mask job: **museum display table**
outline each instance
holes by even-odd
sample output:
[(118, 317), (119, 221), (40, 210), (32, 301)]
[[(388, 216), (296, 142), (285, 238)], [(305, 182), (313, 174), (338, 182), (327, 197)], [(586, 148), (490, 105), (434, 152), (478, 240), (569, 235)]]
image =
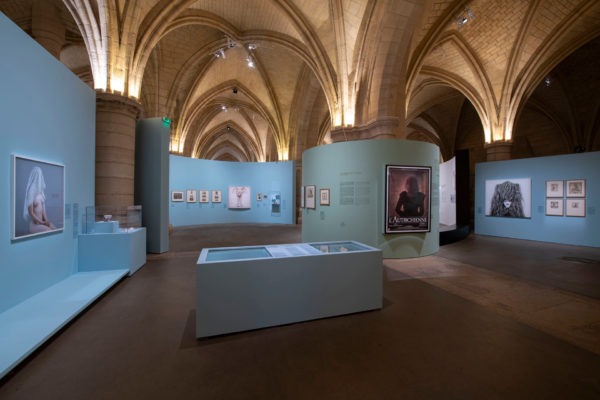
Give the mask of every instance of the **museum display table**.
[(203, 249), (198, 260), (196, 270), (196, 334), (197, 338), (346, 314), (382, 308), (382, 254), (380, 250), (357, 242), (344, 241), (340, 242), (329, 242)]

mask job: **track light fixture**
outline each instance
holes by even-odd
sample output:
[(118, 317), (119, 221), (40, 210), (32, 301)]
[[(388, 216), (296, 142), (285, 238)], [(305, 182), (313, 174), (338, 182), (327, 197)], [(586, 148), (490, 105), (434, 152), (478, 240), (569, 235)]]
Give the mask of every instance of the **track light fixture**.
[(250, 68), (254, 68), (255, 66), (255, 65), (251, 57), (252, 56), (248, 56), (246, 59), (248, 67)]
[(474, 14), (472, 10), (468, 8), (465, 8), (464, 13), (459, 16), (456, 21), (458, 29), (460, 31), (461, 27), (471, 20), (471, 21), (475, 19), (475, 18)]

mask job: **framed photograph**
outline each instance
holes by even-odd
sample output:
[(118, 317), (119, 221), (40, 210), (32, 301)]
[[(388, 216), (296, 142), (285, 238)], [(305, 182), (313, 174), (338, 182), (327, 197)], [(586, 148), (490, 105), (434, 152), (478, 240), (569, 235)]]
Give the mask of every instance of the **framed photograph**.
[(258, 201), (262, 201), (262, 197), (261, 193), (257, 193), (257, 195), (256, 200)]
[(198, 191), (199, 197), (199, 203), (209, 203), (209, 191), (207, 190), (200, 190)]
[(221, 190), (213, 190), (211, 195), (212, 199), (211, 199), (213, 203), (221, 203), (222, 201), (222, 194)]
[(524, 178), (510, 179), (485, 180), (485, 216), (517, 218), (531, 218), (531, 178)]
[(271, 204), (272, 208), (271, 210), (272, 214), (275, 214), (280, 213), (281, 209), (281, 193), (279, 192), (273, 192), (271, 195)]
[(580, 179), (576, 180), (566, 180), (567, 191), (566, 196), (569, 197), (586, 197), (586, 183), (585, 179)]
[(385, 233), (430, 232), (431, 226), (431, 167), (404, 166), (394, 165), (386, 165), (385, 208)]
[(65, 166), (58, 164), (12, 155), (12, 205), (11, 209), (12, 219), (11, 240), (47, 234), (53, 232), (64, 231), (65, 211)]
[(251, 188), (242, 186), (229, 186), (228, 199), (228, 208), (233, 209), (247, 209), (251, 208)]
[(188, 189), (186, 192), (186, 201), (189, 203), (193, 203), (197, 202), (197, 191), (193, 189)]
[(305, 188), (305, 207), (311, 209), (315, 209), (316, 207), (316, 198), (315, 200), (316, 192), (316, 186), (314, 185), (307, 185)]
[(184, 202), (184, 192), (182, 191), (172, 191), (171, 194), (171, 201), (174, 202)]
[(546, 181), (546, 197), (563, 197), (564, 195), (564, 181), (562, 180), (553, 180), (551, 181)]
[(303, 186), (301, 186), (300, 197), (300, 207), (303, 208), (305, 207), (305, 187)]
[(326, 188), (327, 189), (320, 189), (320, 205), (324, 205), (329, 206), (330, 204), (330, 189)]
[(585, 208), (586, 206), (586, 199), (578, 199), (566, 198), (566, 216), (575, 217), (586, 217), (586, 212)]
[(549, 216), (562, 216), (564, 215), (563, 206), (564, 206), (564, 202), (563, 198), (546, 198), (546, 215)]

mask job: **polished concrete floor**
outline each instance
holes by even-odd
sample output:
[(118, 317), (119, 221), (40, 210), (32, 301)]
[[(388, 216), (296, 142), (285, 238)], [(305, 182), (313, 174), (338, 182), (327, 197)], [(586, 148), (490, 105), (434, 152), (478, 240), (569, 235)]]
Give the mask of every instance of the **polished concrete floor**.
[(297, 226), (231, 225), (176, 229), (171, 238), (171, 252), (150, 256), (147, 265), (132, 277), (123, 280), (0, 383), (0, 399), (414, 399), (522, 399), (600, 399), (600, 249), (477, 236), (441, 248), (437, 255), (411, 260), (385, 260), (384, 265), (384, 308), (380, 310), (198, 340), (194, 336), (194, 264), (202, 247), (299, 242), (300, 230)]

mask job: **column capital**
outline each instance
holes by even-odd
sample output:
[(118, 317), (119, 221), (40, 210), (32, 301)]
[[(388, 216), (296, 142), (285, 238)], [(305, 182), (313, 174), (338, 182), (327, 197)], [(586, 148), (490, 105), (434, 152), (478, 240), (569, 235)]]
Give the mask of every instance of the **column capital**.
[(96, 106), (98, 110), (113, 112), (125, 112), (137, 119), (144, 118), (142, 104), (133, 98), (123, 96), (118, 94), (101, 91), (96, 91)]
[(331, 130), (331, 137), (334, 142), (352, 141), (356, 140), (375, 139), (391, 139), (398, 138), (397, 135), (400, 125), (400, 119), (396, 117), (383, 117), (361, 126), (345, 127), (338, 127)]
[(485, 145), (486, 155), (486, 161), (494, 161), (507, 160), (511, 159), (511, 153), (513, 142), (511, 141), (497, 141)]

